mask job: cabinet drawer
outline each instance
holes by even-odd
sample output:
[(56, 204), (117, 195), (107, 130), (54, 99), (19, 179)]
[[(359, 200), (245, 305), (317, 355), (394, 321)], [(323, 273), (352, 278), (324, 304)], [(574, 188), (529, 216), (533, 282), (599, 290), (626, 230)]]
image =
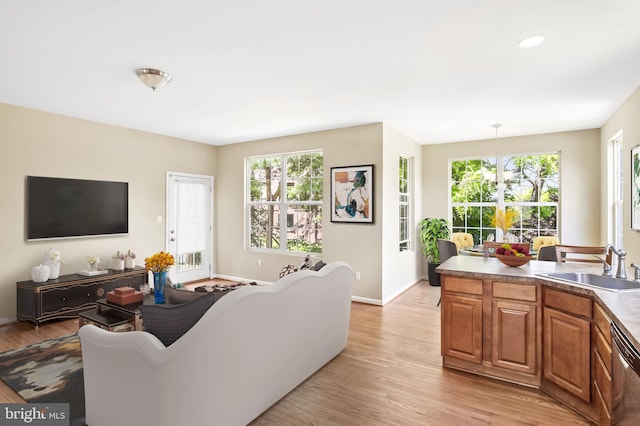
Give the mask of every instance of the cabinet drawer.
[(41, 292), (41, 308), (42, 314), (77, 308), (89, 304), (94, 303), (97, 299), (96, 294), (98, 286), (94, 283), (89, 284), (67, 287), (52, 288)]
[(600, 305), (594, 302), (594, 307), (593, 314), (594, 322), (596, 326), (604, 336), (605, 340), (610, 346), (611, 342), (610, 323), (611, 322), (609, 318)]
[(544, 304), (549, 307), (576, 315), (591, 319), (592, 313), (591, 307), (592, 303), (590, 298), (579, 296), (548, 288), (545, 288)]
[(451, 292), (455, 292), (479, 295), (483, 294), (482, 284), (482, 280), (476, 279), (464, 278), (447, 276), (443, 276), (444, 280), (442, 284), (444, 291)]
[(612, 350), (610, 342), (607, 342), (605, 337), (596, 326), (594, 334), (594, 341), (595, 350), (601, 358), (608, 372), (611, 373), (612, 369)]
[(511, 283), (495, 281), (493, 284), (493, 297), (519, 300), (535, 302), (537, 299), (536, 285)]
[(612, 421), (611, 412), (607, 404), (604, 400), (601, 392), (599, 388), (597, 383), (594, 383), (594, 405), (597, 413), (599, 417), (599, 424), (602, 426), (608, 426), (612, 425)]
[(602, 399), (609, 412), (611, 407), (612, 381), (611, 375), (608, 372), (600, 355), (597, 351), (594, 351), (594, 380), (597, 387), (601, 394)]

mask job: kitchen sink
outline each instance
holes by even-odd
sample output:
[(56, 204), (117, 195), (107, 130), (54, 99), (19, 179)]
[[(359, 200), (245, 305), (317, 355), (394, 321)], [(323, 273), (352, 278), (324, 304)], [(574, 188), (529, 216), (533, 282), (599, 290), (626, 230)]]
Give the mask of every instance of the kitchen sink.
[(618, 278), (604, 276), (595, 274), (574, 272), (569, 272), (567, 273), (541, 273), (536, 275), (556, 280), (568, 282), (581, 285), (595, 287), (601, 289), (617, 292), (636, 291), (640, 290), (640, 282), (636, 282)]

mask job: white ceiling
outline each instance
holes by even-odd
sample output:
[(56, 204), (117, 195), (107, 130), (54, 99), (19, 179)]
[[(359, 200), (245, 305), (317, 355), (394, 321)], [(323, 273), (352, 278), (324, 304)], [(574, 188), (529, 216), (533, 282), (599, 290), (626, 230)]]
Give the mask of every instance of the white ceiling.
[[(640, 0), (271, 0), (64, 0), (0, 0), (0, 102), (216, 145), (382, 121), (422, 144), (494, 138), (493, 123), (501, 123), (499, 137), (600, 127), (640, 84)], [(175, 76), (169, 85), (154, 92), (139, 81), (134, 71), (140, 67), (159, 68)], [(544, 44), (527, 50), (516, 47), (519, 40), (536, 33), (546, 36)]]

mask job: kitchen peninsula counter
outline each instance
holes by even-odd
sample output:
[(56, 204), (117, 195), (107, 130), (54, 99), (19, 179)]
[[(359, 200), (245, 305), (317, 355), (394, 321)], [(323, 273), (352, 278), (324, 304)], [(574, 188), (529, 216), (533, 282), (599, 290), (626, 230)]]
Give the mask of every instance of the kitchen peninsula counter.
[[(640, 290), (635, 291), (617, 292), (558, 281), (536, 275), (540, 274), (576, 272), (602, 274), (602, 267), (597, 264), (589, 264), (576, 262), (570, 263), (561, 263), (546, 261), (531, 261), (525, 265), (518, 267), (508, 267), (493, 257), (453, 256), (438, 267), (437, 271), (443, 274), (460, 277), (482, 279), (507, 279), (511, 282), (530, 283), (534, 280), (544, 286), (591, 297), (602, 306), (613, 321), (622, 328), (635, 346), (640, 348)], [(633, 278), (633, 271), (628, 270), (627, 275)]]
[(634, 346), (640, 347), (640, 290), (618, 292), (554, 279), (540, 274), (575, 273), (602, 274), (602, 265), (591, 263), (532, 261), (520, 267), (508, 267), (493, 257), (453, 256), (436, 269), (441, 275), (441, 351), (443, 366), (539, 389), (581, 414), (590, 421), (605, 426), (612, 426), (620, 421), (625, 406), (622, 402), (625, 395), (633, 396), (635, 391), (626, 390), (623, 372), (625, 367), (618, 359), (611, 329), (615, 322)]

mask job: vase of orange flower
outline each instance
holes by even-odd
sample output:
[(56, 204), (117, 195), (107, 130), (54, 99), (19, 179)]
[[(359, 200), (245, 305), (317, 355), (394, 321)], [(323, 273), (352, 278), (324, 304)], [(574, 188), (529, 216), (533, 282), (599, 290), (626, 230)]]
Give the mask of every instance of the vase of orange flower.
[(518, 216), (518, 212), (514, 210), (503, 209), (505, 210), (497, 210), (495, 215), (491, 221), (491, 225), (502, 231), (502, 236), (503, 242), (508, 242), (508, 234), (510, 230), (514, 224)]
[(175, 259), (170, 253), (161, 251), (145, 259), (145, 269), (148, 271), (152, 271), (154, 278), (154, 295), (156, 304), (164, 304), (164, 287), (166, 283), (168, 269), (175, 264)]

